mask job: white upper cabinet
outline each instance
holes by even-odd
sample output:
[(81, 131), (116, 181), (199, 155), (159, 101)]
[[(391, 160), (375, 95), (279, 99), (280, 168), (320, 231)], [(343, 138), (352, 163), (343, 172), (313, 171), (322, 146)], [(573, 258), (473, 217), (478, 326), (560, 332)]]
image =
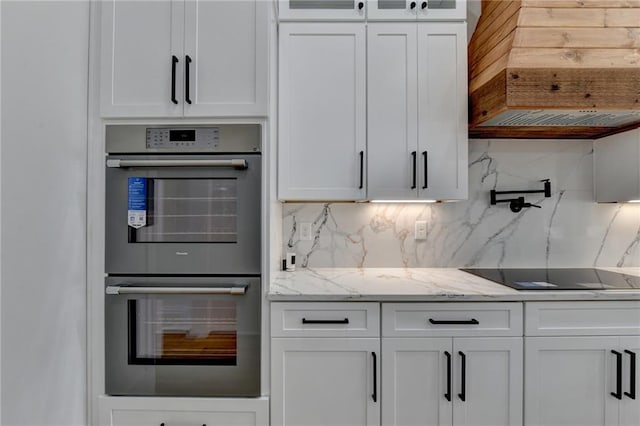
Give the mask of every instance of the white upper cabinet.
[(457, 200), (467, 198), (467, 166), (466, 51), (466, 26), (461, 23), (425, 23), (413, 24), (374, 23), (368, 26), (368, 199), (413, 199)]
[(594, 166), (595, 198), (596, 202), (624, 202), (640, 200), (640, 129), (636, 129), (606, 137), (594, 141)]
[(404, 21), (427, 20), (438, 20), (461, 21), (466, 20), (466, 0), (369, 0), (367, 6), (367, 20), (400, 20)]
[(269, 2), (258, 0), (229, 1), (191, 0), (186, 2), (185, 15), (185, 61), (191, 60), (189, 68), (189, 99), (185, 98), (185, 116), (266, 116), (267, 93), (268, 25), (267, 17)]
[(103, 1), (102, 5), (101, 88), (101, 115), (105, 117), (176, 116), (182, 115), (183, 86), (176, 83), (183, 80), (183, 52), (184, 10), (182, 2), (156, 1), (147, 2), (137, 1)]
[(268, 3), (260, 0), (212, 1), (195, 0), (149, 1), (111, 1), (102, 1), (101, 116), (110, 118), (127, 117), (239, 116), (265, 116), (267, 111)]
[(431, 24), (418, 24), (418, 143), (421, 159), (420, 163), (419, 197), (425, 199), (448, 200), (457, 200), (466, 199), (468, 195), (468, 143), (467, 118), (466, 23), (443, 23)]
[(418, 193), (418, 143), (417, 36), (417, 25), (379, 23), (368, 25), (368, 141), (368, 199), (403, 199), (416, 198)]
[(366, 0), (278, 0), (279, 13), (278, 15), (280, 20), (338, 20), (361, 21), (365, 19), (366, 5)]
[(279, 198), (285, 200), (356, 200), (365, 198), (366, 154), (365, 150), (366, 116), (366, 45), (364, 25), (349, 23), (319, 23), (307, 24), (288, 23), (280, 25), (279, 48)]

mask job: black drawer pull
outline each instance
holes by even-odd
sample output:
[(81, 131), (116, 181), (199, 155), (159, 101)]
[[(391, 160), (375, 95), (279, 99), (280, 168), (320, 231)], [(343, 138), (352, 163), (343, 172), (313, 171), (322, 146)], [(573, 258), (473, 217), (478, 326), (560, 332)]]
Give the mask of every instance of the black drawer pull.
[(634, 400), (636, 399), (636, 354), (629, 350), (623, 351), (630, 356), (630, 387), (629, 392), (624, 392), (624, 395)]
[(341, 320), (335, 320), (331, 319), (325, 320), (317, 320), (302, 318), (302, 323), (305, 324), (349, 324), (349, 319), (345, 318)]
[(618, 400), (622, 400), (622, 355), (620, 352), (613, 350), (610, 352), (616, 356), (616, 392), (611, 392), (611, 395)]
[(466, 400), (466, 355), (461, 351), (458, 352), (461, 358), (461, 391), (458, 395), (458, 396), (464, 403)]
[(174, 104), (178, 104), (178, 102), (176, 98), (176, 65), (179, 61), (177, 57), (174, 54), (172, 57), (172, 62), (171, 83), (171, 100)]
[(444, 353), (447, 359), (447, 390), (444, 396), (445, 396), (446, 400), (450, 402), (451, 400), (451, 381), (452, 375), (451, 354), (447, 351), (444, 352)]
[(478, 325), (479, 321), (475, 319), (465, 320), (435, 320), (431, 318), (430, 317), (429, 321), (431, 324), (438, 325)]
[(377, 355), (374, 351), (370, 354), (372, 355), (373, 367), (373, 392), (371, 396), (374, 403), (377, 403)]

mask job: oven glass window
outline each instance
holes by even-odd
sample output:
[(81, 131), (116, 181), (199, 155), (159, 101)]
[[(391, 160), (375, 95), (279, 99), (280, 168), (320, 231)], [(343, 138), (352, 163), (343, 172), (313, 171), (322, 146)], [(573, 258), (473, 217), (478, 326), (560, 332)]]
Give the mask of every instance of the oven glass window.
[(174, 298), (156, 298), (129, 300), (129, 363), (134, 364), (178, 364), (237, 365), (237, 326), (236, 303), (232, 301), (217, 301), (209, 299), (185, 298)]
[(129, 228), (129, 243), (198, 242), (237, 243), (237, 180), (233, 178), (229, 179), (157, 179), (148, 179), (147, 190), (147, 224), (139, 229)]

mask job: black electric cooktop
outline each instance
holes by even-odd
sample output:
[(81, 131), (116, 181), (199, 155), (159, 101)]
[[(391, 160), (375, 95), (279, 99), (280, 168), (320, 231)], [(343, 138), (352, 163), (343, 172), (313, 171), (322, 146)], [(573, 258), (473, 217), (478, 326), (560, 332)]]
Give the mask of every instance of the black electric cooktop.
[(461, 270), (518, 290), (640, 290), (640, 277), (597, 269), (581, 268), (577, 269), (461, 269)]

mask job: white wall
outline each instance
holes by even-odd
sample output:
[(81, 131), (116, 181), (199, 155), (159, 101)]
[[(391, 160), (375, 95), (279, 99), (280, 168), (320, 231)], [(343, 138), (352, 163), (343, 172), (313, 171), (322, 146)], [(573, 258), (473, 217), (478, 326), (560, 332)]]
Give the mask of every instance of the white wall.
[(1, 5), (2, 76), (1, 177), (1, 310), (1, 425), (86, 425), (86, 180), (87, 92), (89, 1), (3, 1)]

